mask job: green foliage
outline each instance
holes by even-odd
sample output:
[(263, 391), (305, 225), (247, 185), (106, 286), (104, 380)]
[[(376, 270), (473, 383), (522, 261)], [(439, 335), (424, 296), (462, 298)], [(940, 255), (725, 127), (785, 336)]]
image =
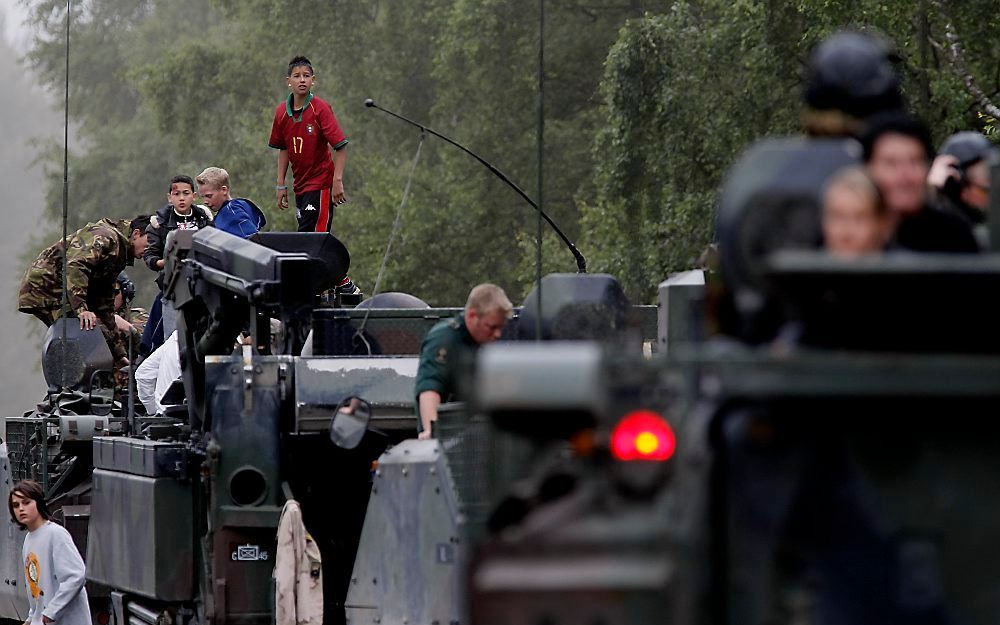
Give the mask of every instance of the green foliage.
[(997, 135), (997, 119), (991, 116), (980, 113), (978, 116), (984, 124), (983, 129), (984, 134), (994, 139)]
[[(165, 182), (176, 172), (195, 174), (211, 164), (229, 169), (236, 194), (254, 199), (267, 213), (271, 229), (294, 230), (294, 214), (276, 210), (274, 190), (277, 154), (266, 146), (275, 109), (285, 96), (286, 62), (297, 53), (309, 55), (317, 72), (317, 94), (331, 102), (351, 141), (345, 180), (351, 203), (339, 210), (334, 229), (352, 250), (352, 275), (367, 292), (373, 288), (420, 133), (361, 104), (367, 97), (457, 139), (496, 165), (533, 196), (537, 193), (536, 143), (539, 2), (535, 0), (422, 0), (411, 2), (308, 0), (292, 4), (273, 0), (94, 0), (74, 5), (69, 109), (80, 140), (71, 160), (71, 228), (101, 216), (151, 212), (162, 203)], [(747, 145), (764, 134), (796, 132), (802, 67), (810, 46), (844, 24), (881, 30), (899, 46), (907, 94), (916, 110), (934, 124), (937, 139), (959, 128), (990, 128), (944, 54), (944, 19), (931, 0), (835, 3), (824, 0), (735, 0), (592, 2), (545, 0), (545, 207), (589, 257), (591, 269), (617, 274), (636, 301), (650, 301), (653, 285), (671, 271), (688, 268), (711, 237), (716, 192), (728, 163)], [(428, 137), (380, 289), (409, 291), (435, 304), (461, 303), (471, 285), (488, 279), (502, 284), (516, 301), (529, 290), (535, 273), (536, 214), (510, 190), (456, 148)], [(967, 63), (990, 97), (997, 95), (997, 13), (990, 3), (977, 0), (950, 17), (966, 48)], [(39, 34), (24, 66), (60, 96), (63, 83), (64, 3), (38, 0), (31, 11)], [(573, 271), (573, 258), (546, 228), (543, 271)], [(46, 205), (51, 217), (61, 213), (61, 151), (51, 150)]]
[(900, 70), (904, 80), (904, 92), (913, 111), (930, 125), (938, 142), (958, 130), (981, 129), (985, 126), (977, 114), (978, 108), (952, 64), (945, 49), (948, 44), (945, 34), (945, 22), (951, 19), (965, 49), (965, 59), (987, 93), (994, 98), (1000, 95), (1000, 78), (996, 71), (1000, 58), (1000, 52), (993, 43), (1000, 29), (1000, 17), (994, 4), (987, 2), (942, 3), (951, 9), (947, 15), (930, 0), (894, 0), (879, 2), (867, 0), (847, 3), (799, 1), (796, 8), (797, 18), (802, 25), (802, 53), (825, 36), (846, 26), (877, 32), (887, 38), (900, 60)]
[(765, 132), (788, 132), (795, 127), (795, 106), (786, 95), (796, 87), (781, 58), (761, 36), (766, 15), (758, 3), (745, 2), (715, 6), (676, 4), (669, 13), (628, 22), (609, 54), (602, 86), (607, 121), (596, 142), (598, 191), (595, 203), (584, 203), (585, 248), (593, 251), (593, 267), (619, 276), (633, 300), (650, 301), (656, 283), (670, 272), (690, 267), (711, 238), (715, 192), (725, 168), (745, 145)]
[(947, 17), (930, 2), (858, 1), (845, 3), (805, 0), (796, 3), (705, 0), (698, 2), (675, 2), (668, 12), (629, 21), (610, 50), (601, 87), (603, 128), (594, 144), (597, 192), (592, 201), (582, 194), (583, 249), (591, 252), (592, 268), (617, 274), (634, 300), (651, 301), (655, 283), (669, 273), (689, 268), (711, 239), (717, 192), (725, 169), (746, 146), (760, 136), (796, 132), (803, 68), (812, 45), (845, 26), (886, 34), (900, 58), (905, 93), (913, 110), (931, 124), (937, 142), (956, 130), (975, 128), (992, 132), (992, 120), (983, 116), (945, 52), (945, 18), (951, 17), (966, 49), (966, 62), (991, 98), (1000, 94), (1000, 52), (993, 43), (1000, 29), (996, 7), (986, 2), (963, 3), (961, 11)]

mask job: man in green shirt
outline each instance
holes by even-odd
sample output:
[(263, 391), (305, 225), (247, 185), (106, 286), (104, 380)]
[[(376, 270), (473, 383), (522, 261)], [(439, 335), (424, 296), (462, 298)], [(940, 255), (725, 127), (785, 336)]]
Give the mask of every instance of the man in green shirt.
[(438, 322), (426, 335), (422, 344), (415, 388), (416, 406), (421, 428), (419, 439), (431, 438), (433, 423), (437, 420), (439, 404), (455, 399), (457, 366), (468, 353), (474, 351), (481, 345), (493, 342), (500, 338), (503, 329), (512, 314), (513, 307), (503, 290), (494, 284), (485, 283), (475, 286), (470, 293), (463, 312), (455, 317)]

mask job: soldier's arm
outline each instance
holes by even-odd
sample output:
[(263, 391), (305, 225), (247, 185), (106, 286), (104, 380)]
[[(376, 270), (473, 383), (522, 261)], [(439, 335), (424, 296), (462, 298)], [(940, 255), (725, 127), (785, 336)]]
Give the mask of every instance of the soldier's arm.
[(437, 420), (439, 405), (444, 401), (448, 386), (448, 360), (452, 346), (444, 334), (432, 330), (425, 338), (422, 344), (414, 392), (422, 427), (421, 438), (428, 438), (431, 434), (433, 422)]
[(99, 323), (96, 324), (100, 329), (106, 340), (116, 362), (129, 362), (128, 343), (127, 335), (121, 332), (117, 325), (114, 313), (109, 309), (97, 310), (95, 315)]
[(438, 416), (438, 409), (442, 401), (441, 394), (433, 390), (428, 390), (420, 393), (418, 397), (419, 411), (422, 428), (419, 438), (423, 439), (430, 438), (433, 434), (433, 424), (436, 423)]

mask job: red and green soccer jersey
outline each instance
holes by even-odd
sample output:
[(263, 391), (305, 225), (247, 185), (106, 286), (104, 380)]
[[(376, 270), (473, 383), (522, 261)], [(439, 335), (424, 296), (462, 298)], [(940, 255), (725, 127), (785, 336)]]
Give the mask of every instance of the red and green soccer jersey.
[(281, 150), (287, 150), (294, 180), (294, 195), (300, 195), (307, 192), (332, 188), (334, 174), (334, 165), (330, 148), (340, 149), (348, 143), (329, 103), (310, 93), (303, 110), (296, 115), (292, 107), (291, 93), (286, 102), (277, 107), (268, 146)]

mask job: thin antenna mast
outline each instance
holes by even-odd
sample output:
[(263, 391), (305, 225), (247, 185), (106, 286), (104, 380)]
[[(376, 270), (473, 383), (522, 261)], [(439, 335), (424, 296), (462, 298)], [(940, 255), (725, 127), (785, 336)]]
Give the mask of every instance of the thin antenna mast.
[[(71, 0), (66, 0), (65, 62), (64, 124), (63, 202), (62, 229), (63, 252), (62, 257), (62, 301), (63, 315), (67, 314), (69, 306), (68, 283), (68, 201), (69, 193), (68, 160), (69, 91)], [(64, 356), (67, 343), (66, 326), (63, 322), (61, 348)], [(59, 367), (62, 374), (61, 385), (64, 389), (67, 385), (65, 367)], [(58, 409), (58, 400), (56, 404)]]
[(542, 341), (542, 275), (543, 253), (543, 221), (542, 216), (544, 209), (544, 181), (543, 174), (544, 150), (544, 50), (545, 0), (539, 0), (539, 22), (538, 67), (537, 133), (536, 137), (537, 145), (537, 196), (539, 209), (536, 233), (537, 240), (536, 259), (537, 299), (539, 313), (536, 318), (535, 333), (536, 341)]

